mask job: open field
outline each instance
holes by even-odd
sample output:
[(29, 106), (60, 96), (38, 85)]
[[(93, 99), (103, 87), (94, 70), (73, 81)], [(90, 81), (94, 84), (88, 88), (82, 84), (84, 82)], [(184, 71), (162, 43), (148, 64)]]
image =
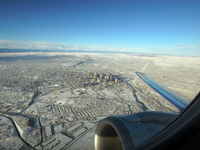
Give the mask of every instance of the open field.
[(200, 57), (164, 56), (123, 54), (115, 53), (97, 53), (43, 52), (38, 53), (33, 52), (29, 53), (0, 53), (0, 149), (18, 149), (22, 148), (27, 149), (68, 149), (77, 150), (81, 148), (85, 150), (89, 149), (93, 149), (93, 139), (96, 123), (101, 119), (111, 115), (115, 115), (128, 114), (146, 111), (158, 111), (177, 112), (178, 110), (171, 104), (145, 84), (135, 73), (137, 71), (146, 73), (147, 75), (161, 84), (182, 95), (191, 101), (199, 91), (200, 87)]

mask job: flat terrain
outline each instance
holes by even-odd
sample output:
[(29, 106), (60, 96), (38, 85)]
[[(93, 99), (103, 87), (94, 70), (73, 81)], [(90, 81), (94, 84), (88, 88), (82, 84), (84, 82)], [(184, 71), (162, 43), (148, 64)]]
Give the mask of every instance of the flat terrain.
[(182, 95), (191, 101), (199, 91), (200, 87), (200, 57), (194, 57), (163, 56), (108, 53), (87, 53), (37, 52), (29, 53), (0, 53), (0, 149), (41, 149), (45, 150), (50, 149), (60, 149), (83, 150), (94, 149), (93, 142), (94, 134), (96, 125), (99, 120), (111, 115), (129, 114), (146, 111), (155, 111), (178, 112), (177, 108), (167, 101), (148, 86), (134, 73), (137, 71), (144, 72), (151, 78), (172, 90)]

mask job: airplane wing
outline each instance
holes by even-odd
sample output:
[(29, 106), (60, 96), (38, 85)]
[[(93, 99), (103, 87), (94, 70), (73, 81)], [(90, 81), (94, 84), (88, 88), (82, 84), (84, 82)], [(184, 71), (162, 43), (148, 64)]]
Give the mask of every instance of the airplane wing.
[(173, 92), (167, 88), (163, 86), (162, 86), (158, 83), (155, 81), (151, 79), (143, 73), (137, 72), (136, 73), (137, 75), (152, 88), (161, 95), (174, 105), (181, 111), (183, 111), (189, 103), (189, 100), (188, 100), (181, 96)]

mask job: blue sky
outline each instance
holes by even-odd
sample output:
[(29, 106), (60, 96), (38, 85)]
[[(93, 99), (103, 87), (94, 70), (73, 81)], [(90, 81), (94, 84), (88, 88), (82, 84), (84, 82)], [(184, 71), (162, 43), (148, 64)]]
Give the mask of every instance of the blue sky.
[(195, 55), (200, 52), (200, 1), (196, 0), (122, 0), (90, 0), (61, 0), (57, 1), (49, 0), (0, 0), (0, 48), (21, 48), (62, 49), (73, 49), (108, 50), (142, 52), (157, 53), (172, 54)]

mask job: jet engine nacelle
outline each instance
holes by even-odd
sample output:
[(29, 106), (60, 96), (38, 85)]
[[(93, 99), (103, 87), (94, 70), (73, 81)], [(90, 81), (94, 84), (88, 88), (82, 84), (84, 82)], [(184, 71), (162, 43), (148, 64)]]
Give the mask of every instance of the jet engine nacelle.
[(149, 139), (156, 134), (166, 127), (172, 120), (176, 118), (178, 114), (174, 113), (158, 112), (142, 112), (140, 113), (133, 114), (129, 115), (117, 116), (108, 117), (100, 121), (97, 126), (95, 136), (95, 150), (132, 150), (137, 147), (141, 145), (144, 142)]

